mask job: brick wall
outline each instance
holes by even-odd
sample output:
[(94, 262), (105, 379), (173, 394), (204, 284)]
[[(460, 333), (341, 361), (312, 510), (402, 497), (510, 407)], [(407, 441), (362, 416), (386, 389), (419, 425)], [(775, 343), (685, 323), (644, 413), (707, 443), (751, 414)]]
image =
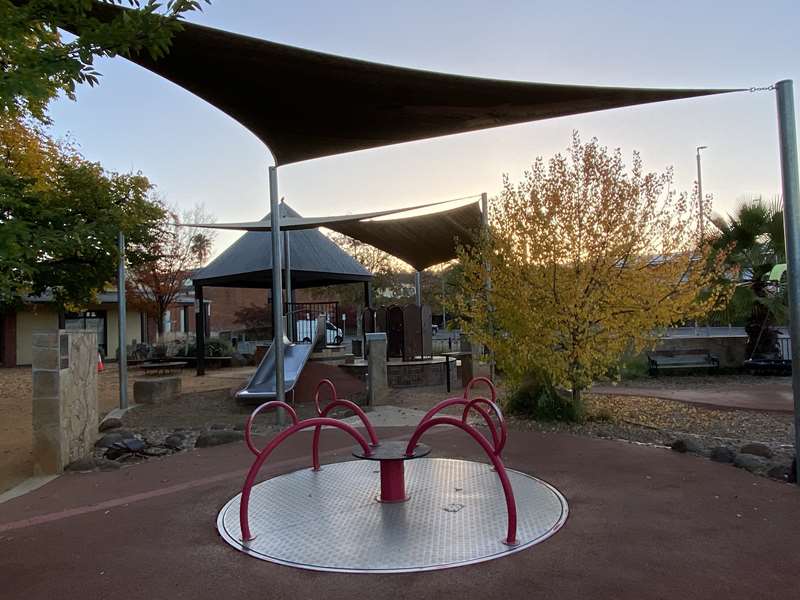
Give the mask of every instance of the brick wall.
[(235, 313), (241, 308), (253, 305), (263, 307), (266, 313), (268, 304), (269, 290), (262, 289), (204, 287), (203, 292), (205, 299), (211, 301), (211, 315), (210, 319), (211, 331), (215, 332), (226, 331), (232, 331), (242, 329), (242, 325), (236, 321)]

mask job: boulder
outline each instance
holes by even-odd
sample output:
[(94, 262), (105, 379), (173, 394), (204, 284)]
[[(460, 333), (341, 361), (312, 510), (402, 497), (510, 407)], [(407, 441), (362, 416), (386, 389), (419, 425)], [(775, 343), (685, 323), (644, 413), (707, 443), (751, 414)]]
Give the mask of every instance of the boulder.
[(713, 461), (723, 463), (731, 463), (734, 461), (736, 454), (733, 450), (727, 447), (723, 446), (719, 446), (711, 449), (710, 454), (710, 459)]
[(760, 474), (766, 472), (770, 467), (769, 461), (765, 458), (749, 454), (745, 454), (739, 453), (734, 459), (733, 464), (737, 467), (742, 468), (751, 472)]
[(129, 439), (136, 439), (133, 433), (127, 430), (123, 430), (119, 429), (106, 434), (97, 440), (95, 443), (95, 448), (109, 448), (115, 444)]
[(740, 453), (763, 457), (764, 458), (771, 458), (773, 454), (770, 448), (764, 444), (756, 443), (749, 443), (742, 446), (739, 451)]
[(71, 462), (65, 468), (66, 471), (82, 472), (86, 472), (94, 470), (97, 466), (94, 457), (90, 456), (87, 456)]
[(670, 446), (672, 450), (681, 453), (691, 452), (692, 453), (698, 453), (702, 454), (704, 451), (704, 447), (696, 440), (692, 438), (680, 438), (672, 442)]
[(791, 473), (791, 464), (774, 464), (767, 470), (767, 476), (771, 478), (783, 481), (788, 481), (789, 477)]
[(195, 443), (196, 448), (210, 447), (235, 442), (242, 441), (244, 437), (243, 433), (237, 431), (223, 430), (215, 430), (203, 433), (198, 437)]
[(181, 391), (181, 381), (180, 377), (155, 377), (134, 381), (134, 402), (142, 404), (157, 404), (172, 400), (178, 397)]
[(173, 433), (166, 437), (163, 443), (165, 446), (174, 450), (178, 450), (182, 449), (184, 444), (186, 440), (186, 435), (179, 433)]

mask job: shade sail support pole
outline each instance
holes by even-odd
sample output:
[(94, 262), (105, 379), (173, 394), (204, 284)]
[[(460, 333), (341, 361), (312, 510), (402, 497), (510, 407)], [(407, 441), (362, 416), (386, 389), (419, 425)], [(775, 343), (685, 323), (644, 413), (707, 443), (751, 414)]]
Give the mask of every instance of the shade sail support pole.
[(125, 246), (125, 239), (124, 234), (120, 231), (118, 235), (118, 251), (119, 257), (117, 289), (118, 287), (118, 334), (119, 338), (118, 349), (119, 387), (119, 407), (124, 410), (128, 408), (128, 397), (127, 390), (128, 382), (126, 336), (127, 326), (126, 319), (127, 315), (126, 300)]
[[(491, 281), (491, 265), (488, 258), (485, 263), (486, 272), (485, 289), (489, 313), (489, 326), (493, 331), (493, 309), (490, 303), (491, 291), (492, 284)], [(481, 214), (482, 234), (488, 238), (489, 232), (489, 215), (488, 196), (485, 192), (481, 194)], [(495, 368), (493, 350), (489, 348), (489, 378), (494, 381)]]
[(800, 447), (800, 189), (798, 165), (798, 155), (793, 87), (793, 80), (782, 80), (775, 85), (777, 105), (783, 202), (787, 271), (788, 300), (790, 317), (790, 339), (792, 354), (792, 375), (794, 406), (795, 446), (795, 458), (796, 478), (800, 486), (800, 462), (798, 454)]
[[(294, 321), (295, 315), (291, 313), (294, 308), (293, 303), (293, 297), (291, 267), (291, 258), (290, 233), (287, 229), (283, 234), (284, 250), (285, 277), (286, 300), (288, 308), (287, 312), (286, 331), (287, 337), (294, 342), (294, 333), (292, 325)], [(287, 217), (285, 202), (281, 199), (281, 217)]]
[(272, 254), (272, 289), (273, 343), (275, 354), (275, 400), (285, 402), (284, 359), (284, 348), (283, 343), (284, 331), (283, 310), (281, 245), (280, 212), (278, 192), (277, 166), (269, 166), (270, 207)]
[(421, 281), (421, 273), (418, 269), (415, 272), (415, 280), (414, 278), (415, 286), (415, 303), (419, 308), (422, 304)]

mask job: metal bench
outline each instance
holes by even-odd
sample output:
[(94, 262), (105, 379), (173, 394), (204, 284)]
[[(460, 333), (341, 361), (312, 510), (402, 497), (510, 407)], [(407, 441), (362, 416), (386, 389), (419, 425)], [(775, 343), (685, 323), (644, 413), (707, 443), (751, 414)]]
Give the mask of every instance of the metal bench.
[(705, 350), (682, 350), (678, 351), (660, 351), (647, 353), (649, 372), (650, 376), (658, 376), (659, 370), (674, 369), (692, 369), (696, 368), (713, 369), (719, 369), (719, 359), (709, 351)]

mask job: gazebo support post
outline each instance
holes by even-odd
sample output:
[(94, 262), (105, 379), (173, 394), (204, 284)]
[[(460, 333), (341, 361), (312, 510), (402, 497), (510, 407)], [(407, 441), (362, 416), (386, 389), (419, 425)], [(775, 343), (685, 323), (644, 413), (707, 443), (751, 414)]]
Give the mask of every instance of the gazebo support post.
[(195, 313), (196, 321), (195, 326), (196, 348), (196, 373), (199, 377), (205, 375), (205, 345), (206, 315), (202, 285), (195, 285)]
[(277, 166), (269, 166), (270, 203), (271, 232), (272, 252), (272, 289), (273, 343), (275, 354), (275, 401), (285, 402), (284, 361), (284, 354), (283, 339), (284, 335), (283, 318), (283, 286), (282, 282), (280, 212), (278, 192)]
[(415, 301), (417, 306), (419, 307), (422, 305), (421, 282), (421, 274), (418, 269), (415, 273)]
[(371, 281), (364, 281), (364, 303), (366, 308), (371, 308)]
[[(294, 300), (292, 296), (293, 294), (292, 286), (291, 265), (290, 232), (285, 230), (283, 234), (284, 248), (285, 280), (286, 297), (287, 307), (287, 326), (286, 330), (287, 336), (291, 341), (294, 341), (294, 335), (292, 324), (294, 320), (294, 316), (292, 313)], [(284, 200), (281, 200), (281, 217), (287, 217), (285, 204)]]
[(796, 481), (800, 484), (800, 385), (800, 184), (798, 180), (798, 154), (794, 105), (793, 80), (782, 80), (775, 85), (779, 131), (780, 151), (787, 271), (788, 303), (790, 314), (790, 339), (792, 354), (792, 372), (794, 407)]

